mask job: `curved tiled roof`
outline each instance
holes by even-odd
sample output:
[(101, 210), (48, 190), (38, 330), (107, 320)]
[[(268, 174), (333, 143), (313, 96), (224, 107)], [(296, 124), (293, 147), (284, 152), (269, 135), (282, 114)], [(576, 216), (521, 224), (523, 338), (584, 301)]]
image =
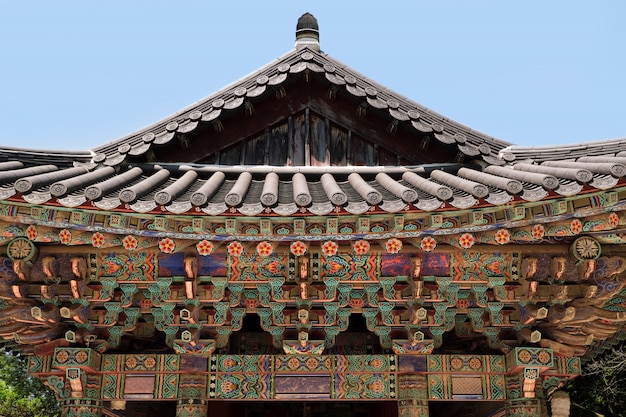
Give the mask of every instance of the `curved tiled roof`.
[(63, 168), (52, 164), (26, 166), (23, 162), (0, 162), (0, 199), (19, 197), (32, 204), (57, 203), (66, 207), (76, 207), (89, 203), (102, 210), (129, 209), (141, 213), (159, 209), (170, 213), (203, 212), (210, 215), (225, 213), (290, 215), (296, 213), (329, 214), (338, 208), (353, 214), (365, 213), (375, 206), (387, 212), (397, 212), (411, 205), (419, 210), (432, 211), (448, 207), (467, 209), (478, 204), (503, 205), (516, 198), (527, 201), (538, 201), (550, 196), (570, 196), (580, 193), (584, 188), (601, 190), (614, 187), (626, 173), (625, 158), (607, 157), (601, 162), (576, 162), (572, 163), (546, 162), (541, 165), (522, 163), (506, 167), (491, 165), (483, 169), (450, 164), (403, 167), (295, 167), (158, 164), (126, 164), (117, 168), (89, 165)]
[[(503, 205), (515, 199), (532, 202), (551, 197), (576, 195), (584, 190), (603, 190), (613, 188), (626, 173), (626, 139), (561, 146), (527, 147), (516, 146), (482, 134), (450, 120), (379, 85), (325, 54), (305, 47), (291, 52), (249, 75), (170, 117), (128, 136), (86, 152), (43, 151), (12, 148), (0, 149), (0, 199), (22, 199), (31, 204), (59, 204), (66, 207), (78, 207), (85, 204), (104, 210), (128, 209), (141, 213), (157, 209), (172, 213), (201, 212), (211, 215), (226, 213), (291, 215), (299, 212), (323, 215), (342, 209), (353, 214), (363, 213), (375, 207), (387, 212), (397, 212), (409, 206), (426, 211), (451, 208), (466, 209), (480, 204)], [(341, 89), (350, 96), (356, 97), (382, 112), (394, 123), (402, 123), (419, 133), (429, 133), (443, 144), (455, 146), (464, 155), (468, 156), (466, 165), (450, 164), (407, 166), (344, 167), (282, 166), (235, 166), (174, 163), (166, 164), (132, 163), (127, 156), (137, 157), (132, 161), (146, 161), (150, 150), (171, 141), (174, 137), (191, 132), (245, 106), (246, 101), (260, 100), (269, 90), (278, 95), (289, 79), (303, 73), (317, 74), (337, 92)]]
[(90, 151), (68, 151), (48, 150), (5, 147), (0, 147), (0, 163), (5, 162), (18, 162), (29, 165), (48, 164), (53, 164), (59, 167), (66, 167), (80, 165), (90, 164), (94, 154)]
[(474, 157), (479, 156), (488, 163), (500, 165), (504, 163), (498, 156), (499, 152), (510, 144), (475, 131), (451, 120), (394, 92), (387, 89), (325, 54), (308, 48), (293, 51), (240, 80), (185, 109), (163, 120), (135, 133), (94, 149), (95, 155), (94, 162), (112, 166), (122, 164), (128, 155), (136, 156), (146, 154), (152, 147), (168, 143), (178, 134), (189, 134), (202, 125), (215, 121), (227, 113), (244, 107), (249, 100), (257, 100), (270, 91), (276, 94), (281, 94), (281, 87), (291, 78), (303, 73), (313, 73), (322, 75), (328, 84), (337, 89), (341, 89), (350, 95), (364, 100), (369, 106), (386, 112), (394, 124), (403, 123), (412, 127), (416, 133), (432, 133), (434, 137), (442, 143), (456, 146), (463, 155)]
[(512, 145), (501, 150), (499, 156), (509, 162), (515, 162), (528, 160), (540, 163), (545, 161), (566, 160), (576, 160), (580, 158), (591, 157), (612, 157), (617, 156), (626, 157), (626, 138), (620, 138), (609, 140), (597, 141), (574, 144), (546, 146), (516, 146)]

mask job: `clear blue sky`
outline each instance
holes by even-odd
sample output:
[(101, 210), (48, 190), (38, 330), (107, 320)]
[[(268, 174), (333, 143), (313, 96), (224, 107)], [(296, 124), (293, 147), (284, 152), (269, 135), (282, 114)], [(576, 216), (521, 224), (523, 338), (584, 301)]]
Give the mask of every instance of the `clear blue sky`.
[(297, 18), (308, 10), (319, 19), (322, 50), (372, 79), (409, 98), (471, 128), (520, 145), (546, 145), (626, 137), (626, 1), (618, 0), (597, 1), (422, 1), (199, 1), (123, 0), (92, 1), (80, 0), (0, 1), (0, 146), (66, 150), (85, 150), (109, 142), (159, 120), (229, 84), (293, 48)]

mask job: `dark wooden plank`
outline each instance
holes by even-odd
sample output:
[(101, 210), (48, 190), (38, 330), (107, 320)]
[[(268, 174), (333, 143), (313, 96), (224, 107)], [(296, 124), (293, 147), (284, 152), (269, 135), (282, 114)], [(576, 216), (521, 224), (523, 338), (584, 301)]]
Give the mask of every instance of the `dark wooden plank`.
[(398, 162), (398, 155), (394, 152), (384, 147), (378, 146), (378, 164), (385, 166), (396, 166)]
[(244, 142), (240, 142), (220, 152), (219, 163), (223, 165), (237, 165), (242, 163), (241, 157), (244, 152)]
[(266, 139), (266, 134), (264, 133), (246, 141), (245, 144), (245, 152), (244, 163), (248, 165), (261, 165), (265, 163)]
[(310, 119), (310, 152), (311, 156), (310, 163), (313, 166), (326, 166), (330, 165), (330, 153), (329, 153), (327, 136), (326, 121), (315, 114), (311, 114)]
[(268, 165), (281, 166), (287, 165), (287, 161), (289, 153), (289, 124), (286, 119), (284, 122), (268, 130), (268, 148), (269, 152), (268, 159)]
[(330, 136), (330, 144), (329, 149), (331, 166), (347, 166), (348, 135), (348, 131), (334, 124), (330, 124), (329, 134)]
[(351, 142), (351, 154), (349, 158), (353, 165), (362, 166), (372, 166), (376, 164), (377, 160), (377, 153), (374, 144), (370, 143), (366, 141), (361, 138), (357, 138), (353, 134)]
[(289, 151), (289, 157), (287, 165), (292, 166), (300, 166), (304, 165), (305, 155), (305, 139), (307, 135), (306, 126), (305, 114), (301, 114), (290, 119), (291, 128), (290, 126)]

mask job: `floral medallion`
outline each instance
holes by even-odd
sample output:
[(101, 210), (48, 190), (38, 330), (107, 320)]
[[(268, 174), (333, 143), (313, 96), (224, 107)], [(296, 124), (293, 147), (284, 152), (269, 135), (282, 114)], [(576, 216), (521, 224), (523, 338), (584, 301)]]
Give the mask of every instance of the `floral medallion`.
[(32, 225), (30, 225), (26, 230), (26, 237), (30, 240), (34, 240), (36, 239), (38, 234), (36, 226)]
[(430, 236), (426, 236), (421, 240), (420, 245), (421, 249), (426, 252), (430, 252), (434, 250), (436, 248), (437, 244), (436, 240), (432, 237)]
[(70, 230), (64, 229), (59, 232), (60, 243), (67, 245), (71, 243), (72, 237)]
[(263, 241), (258, 244), (256, 248), (258, 255), (264, 257), (271, 255), (273, 251), (273, 247), (272, 244), (266, 241)]
[(534, 239), (541, 239), (544, 237), (545, 233), (545, 229), (542, 224), (537, 224), (533, 226), (531, 230), (531, 234)]
[(168, 238), (164, 238), (159, 241), (159, 249), (164, 253), (173, 253), (175, 250), (175, 243), (172, 239)]
[(582, 223), (579, 219), (575, 219), (571, 221), (570, 225), (570, 229), (573, 234), (578, 234), (581, 232), (583, 227)]
[(403, 245), (401, 240), (400, 240), (396, 238), (390, 238), (385, 244), (385, 246), (387, 253), (391, 254), (395, 254), (399, 252), (402, 248)]
[(365, 255), (369, 252), (370, 248), (370, 243), (365, 240), (359, 240), (354, 243), (353, 248), (355, 254), (358, 255)]
[(496, 242), (501, 245), (506, 244), (510, 242), (511, 236), (510, 232), (506, 229), (501, 229), (496, 232), (495, 237)]
[(322, 244), (321, 249), (324, 256), (333, 256), (337, 254), (338, 250), (338, 244), (333, 241), (327, 241)]
[(227, 247), (228, 252), (230, 256), (239, 257), (243, 252), (243, 246), (240, 242), (236, 241), (232, 241)]
[(467, 249), (471, 248), (474, 244), (475, 242), (475, 238), (472, 234), (468, 233), (463, 233), (459, 238), (459, 245), (463, 248)]
[(105, 237), (102, 233), (98, 232), (92, 234), (91, 238), (92, 244), (94, 247), (99, 248), (103, 246), (105, 242)]
[(292, 254), (296, 256), (300, 256), (305, 254), (307, 250), (307, 245), (300, 241), (294, 241), (290, 246), (290, 250)]
[(205, 239), (201, 241), (196, 244), (196, 249), (198, 253), (202, 256), (207, 256), (211, 254), (214, 248), (214, 247), (213, 243)]
[(133, 250), (137, 249), (138, 245), (138, 241), (135, 237), (131, 235), (127, 235), (122, 241), (123, 247), (128, 250)]

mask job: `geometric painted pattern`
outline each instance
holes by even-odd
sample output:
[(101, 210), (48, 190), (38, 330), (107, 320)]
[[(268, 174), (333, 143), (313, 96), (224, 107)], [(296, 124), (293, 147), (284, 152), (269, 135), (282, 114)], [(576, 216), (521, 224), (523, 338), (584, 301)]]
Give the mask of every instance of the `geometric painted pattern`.
[(540, 348), (519, 348), (510, 352), (507, 364), (503, 355), (210, 355), (204, 356), (190, 355), (152, 354), (100, 355), (89, 349), (58, 347), (51, 360), (44, 357), (32, 357), (29, 366), (34, 374), (47, 374), (47, 382), (62, 398), (68, 398), (69, 383), (63, 379), (67, 369), (84, 372), (97, 392), (94, 397), (105, 400), (126, 399), (146, 400), (153, 399), (259, 400), (316, 398), (333, 400), (422, 398), (426, 400), (476, 399), (501, 401), (518, 391), (510, 384), (519, 385), (519, 369), (537, 364), (537, 371), (541, 370), (545, 384), (552, 386), (552, 375), (573, 376), (580, 373), (580, 362), (571, 358), (554, 358), (550, 349)]

